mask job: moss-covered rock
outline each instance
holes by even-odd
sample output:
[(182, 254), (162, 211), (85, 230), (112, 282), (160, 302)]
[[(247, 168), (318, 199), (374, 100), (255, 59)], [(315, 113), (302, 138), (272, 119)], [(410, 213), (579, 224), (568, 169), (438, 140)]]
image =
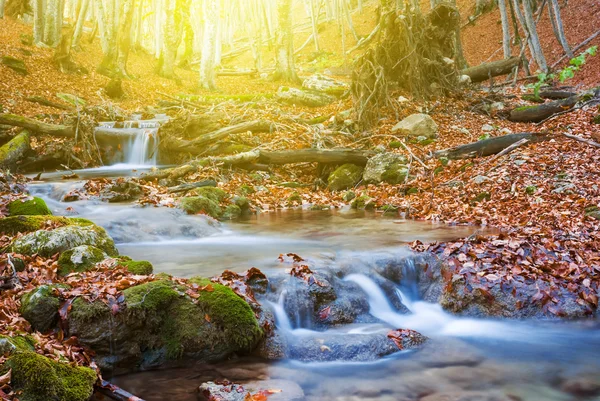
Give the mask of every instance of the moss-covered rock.
[(351, 204), (351, 208), (361, 210), (373, 210), (375, 206), (374, 203), (373, 199), (366, 195), (362, 195), (354, 199)]
[(407, 160), (404, 156), (392, 153), (382, 153), (384, 154), (379, 154), (369, 159), (364, 170), (363, 178), (365, 182), (370, 183), (377, 184), (382, 182), (386, 182), (392, 184), (398, 184), (404, 182), (408, 173)]
[(218, 203), (222, 202), (226, 200), (230, 197), (228, 193), (220, 188), (214, 187), (202, 187), (195, 189), (192, 191), (194, 195), (199, 196), (205, 197), (213, 201)]
[(44, 333), (53, 328), (57, 323), (59, 315), (60, 301), (54, 290), (57, 288), (68, 288), (68, 286), (59, 284), (53, 285), (43, 285), (25, 294), (21, 298), (21, 302), (20, 313), (31, 325), (34, 330)]
[(153, 265), (148, 261), (135, 261), (128, 257), (119, 257), (118, 260), (118, 264), (126, 268), (132, 273), (136, 275), (149, 275), (153, 273)]
[(16, 200), (8, 204), (8, 211), (11, 216), (24, 215), (52, 215), (52, 213), (48, 207), (43, 199), (36, 197), (32, 199), (22, 200)]
[(70, 335), (76, 335), (80, 342), (95, 351), (100, 368), (123, 372), (135, 369), (156, 367), (170, 360), (187, 357), (202, 361), (219, 361), (235, 353), (249, 352), (257, 345), (263, 335), (253, 311), (247, 303), (227, 287), (199, 278), (191, 280), (201, 287), (211, 284), (208, 290), (201, 291), (192, 299), (186, 293), (186, 289), (165, 278), (123, 290), (124, 302), (120, 312), (114, 315), (109, 307), (99, 301), (92, 303), (79, 299), (74, 302), (69, 317)]
[(235, 196), (232, 200), (233, 204), (237, 205), (241, 210), (243, 212), (247, 212), (250, 208), (250, 203), (249, 199), (243, 196)]
[(71, 220), (65, 217), (53, 216), (19, 215), (21, 216), (12, 216), (0, 219), (0, 234), (14, 235), (18, 233), (26, 233), (36, 231), (41, 229), (45, 226), (50, 224), (53, 226), (63, 226), (71, 224)]
[(227, 220), (233, 220), (239, 218), (242, 214), (242, 210), (239, 206), (234, 204), (231, 204), (226, 207), (224, 212), (222, 216), (222, 219)]
[(349, 202), (356, 198), (356, 193), (352, 191), (348, 191), (343, 195), (343, 199), (345, 202)]
[(352, 164), (348, 163), (343, 165), (339, 167), (330, 174), (328, 178), (328, 188), (333, 191), (338, 191), (348, 189), (353, 187), (361, 181), (363, 172), (363, 168), (359, 166)]
[(58, 274), (64, 276), (73, 272), (83, 272), (91, 270), (98, 263), (107, 258), (107, 254), (100, 249), (89, 245), (82, 245), (63, 252), (58, 259)]
[(293, 203), (302, 204), (302, 198), (298, 192), (293, 192), (288, 198), (288, 203), (293, 204)]
[(46, 357), (33, 352), (17, 352), (7, 360), (6, 366), (12, 369), (12, 377), (11, 384), (14, 389), (23, 393), (18, 398), (23, 401), (47, 401), (51, 400), (70, 401), (86, 401), (93, 395), (93, 386), (97, 379), (97, 375), (92, 369), (81, 367), (73, 367), (66, 364), (53, 361)]
[(180, 208), (189, 214), (198, 214), (200, 213), (205, 214), (214, 218), (219, 218), (222, 212), (222, 210), (217, 201), (208, 198), (204, 196), (196, 196), (192, 197), (185, 197), (181, 199), (180, 204)]
[(0, 335), (0, 354), (7, 356), (12, 355), (17, 352), (21, 352), (34, 351), (35, 340), (30, 336), (18, 336), (12, 337)]
[(473, 203), (477, 203), (485, 201), (490, 201), (491, 199), (491, 194), (488, 192), (481, 192), (473, 199)]
[(83, 245), (90, 245), (100, 249), (112, 257), (118, 256), (118, 252), (111, 237), (106, 232), (103, 228), (92, 224), (87, 226), (84, 220), (79, 223), (57, 228), (51, 231), (39, 230), (21, 237), (15, 240), (12, 245), (13, 252), (28, 255), (38, 254), (45, 257), (49, 257), (57, 253), (61, 253), (73, 248)]

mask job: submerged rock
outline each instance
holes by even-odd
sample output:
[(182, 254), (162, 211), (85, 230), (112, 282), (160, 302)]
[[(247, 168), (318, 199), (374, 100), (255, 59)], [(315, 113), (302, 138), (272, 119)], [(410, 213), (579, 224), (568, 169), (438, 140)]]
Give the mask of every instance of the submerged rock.
[(105, 252), (110, 256), (117, 256), (118, 252), (111, 237), (106, 232), (103, 228), (92, 224), (84, 225), (77, 224), (57, 228), (51, 231), (39, 230), (16, 239), (12, 245), (13, 252), (28, 255), (38, 254), (45, 257), (49, 257), (57, 253), (61, 253), (73, 248), (83, 245), (90, 245), (100, 249)]
[(301, 387), (296, 383), (290, 380), (272, 379), (270, 380), (254, 381), (243, 385), (235, 384), (219, 384), (212, 382), (203, 383), (198, 390), (198, 399), (209, 401), (217, 400), (226, 401), (244, 401), (249, 399), (253, 395), (268, 392), (268, 401), (301, 401), (305, 399), (304, 393)]
[(429, 139), (437, 138), (438, 127), (434, 120), (428, 114), (413, 114), (398, 123), (392, 128), (392, 132), (402, 134), (400, 135), (415, 137), (423, 136)]
[(352, 164), (348, 163), (339, 167), (329, 175), (328, 180), (328, 188), (333, 191), (338, 191), (352, 188), (359, 183), (362, 178), (363, 172), (363, 168), (359, 166)]
[(106, 253), (100, 249), (89, 245), (81, 245), (62, 253), (58, 260), (58, 274), (64, 276), (73, 272), (83, 272), (92, 269), (95, 265), (108, 257)]
[(47, 206), (44, 200), (37, 197), (32, 198), (34, 199), (18, 200), (13, 201), (8, 204), (8, 211), (11, 216), (26, 215), (52, 215), (51, 210)]
[(114, 315), (109, 307), (99, 301), (89, 303), (81, 298), (74, 301), (68, 319), (70, 331), (69, 335), (77, 336), (81, 344), (89, 347), (96, 353), (98, 365), (103, 369), (123, 372), (160, 366), (167, 361), (187, 357), (198, 361), (215, 362), (237, 353), (247, 353), (254, 349), (264, 335), (250, 306), (229, 288), (197, 277), (191, 281), (200, 286), (210, 285), (211, 290), (200, 291), (197, 300), (185, 295), (185, 289), (168, 280), (159, 280), (136, 286), (123, 291), (124, 301), (120, 312)]
[(363, 173), (363, 178), (365, 182), (378, 184), (379, 183), (386, 182), (392, 184), (398, 184), (404, 182), (408, 173), (407, 158), (402, 155), (391, 153), (381, 153), (369, 159)]
[(121, 202), (125, 202), (134, 200), (140, 197), (143, 193), (141, 186), (131, 181), (122, 180), (118, 180), (113, 184), (108, 186), (100, 193), (102, 200), (107, 201), (112, 203)]

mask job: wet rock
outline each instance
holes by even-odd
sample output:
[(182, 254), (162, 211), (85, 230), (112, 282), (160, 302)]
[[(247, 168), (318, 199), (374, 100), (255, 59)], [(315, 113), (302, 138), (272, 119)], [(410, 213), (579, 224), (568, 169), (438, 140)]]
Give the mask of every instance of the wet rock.
[(407, 158), (402, 155), (391, 153), (381, 153), (369, 159), (363, 173), (363, 178), (365, 182), (378, 184), (376, 183), (386, 182), (392, 184), (403, 183), (408, 173)]
[(95, 265), (108, 257), (108, 255), (100, 249), (89, 245), (81, 245), (62, 253), (58, 260), (58, 274), (64, 276), (73, 272), (83, 272), (92, 269)]
[(22, 296), (21, 301), (21, 306), (19, 310), (22, 315), (31, 325), (34, 330), (44, 333), (56, 326), (59, 316), (60, 299), (54, 292), (54, 288), (68, 288), (67, 285), (42, 285)]
[(8, 211), (11, 216), (26, 215), (30, 216), (37, 215), (52, 215), (52, 213), (48, 207), (43, 199), (36, 197), (32, 199), (16, 200), (9, 203), (8, 206)]
[(429, 139), (437, 138), (438, 127), (434, 120), (428, 114), (414, 114), (397, 123), (392, 129), (392, 132), (407, 136), (416, 137), (423, 136)]
[(139, 261), (133, 260), (126, 256), (118, 257), (117, 261), (118, 265), (125, 267), (127, 270), (136, 275), (149, 275), (153, 273), (153, 265), (148, 261)]
[(227, 205), (221, 217), (221, 219), (226, 220), (233, 220), (238, 218), (242, 215), (242, 211), (240, 207), (239, 206), (234, 204), (229, 204), (231, 205)]
[(521, 401), (573, 401), (573, 398), (569, 395), (540, 383), (528, 384), (512, 385), (505, 388), (504, 391), (511, 399)]
[(217, 202), (213, 200), (203, 196), (197, 196), (195, 197), (185, 197), (181, 199), (180, 204), (180, 208), (189, 214), (199, 214), (199, 213), (207, 215), (216, 219), (222, 214), (222, 210)]
[(162, 365), (168, 361), (186, 357), (201, 362), (215, 362), (236, 354), (250, 353), (262, 339), (263, 333), (250, 306), (229, 288), (205, 279), (195, 278), (190, 280), (201, 287), (211, 284), (213, 291), (200, 291), (197, 299), (187, 298), (185, 290), (169, 280), (160, 280), (147, 283), (124, 290), (122, 307), (116, 314), (101, 301), (90, 303), (80, 297), (74, 301), (68, 317), (69, 335), (78, 337), (80, 343), (94, 350), (99, 367), (117, 374), (139, 369), (148, 369)]
[(564, 392), (580, 397), (591, 397), (595, 396), (600, 395), (600, 378), (597, 376), (583, 376), (581, 377), (576, 377), (570, 378), (566, 380), (562, 383), (561, 388)]
[(475, 366), (481, 363), (484, 359), (483, 355), (478, 352), (474, 348), (459, 340), (446, 337), (442, 340), (437, 340), (431, 339), (423, 346), (419, 353), (415, 355), (415, 360), (425, 366), (430, 367), (467, 366)]
[(338, 191), (347, 189), (352, 188), (359, 183), (362, 178), (363, 172), (363, 168), (359, 166), (352, 164), (347, 163), (339, 167), (329, 175), (328, 180), (328, 188), (333, 191)]
[(423, 397), (418, 401), (515, 401), (502, 393), (493, 391), (453, 391), (449, 392), (444, 392), (436, 393)]
[(64, 217), (44, 215), (37, 216), (35, 215), (28, 215), (26, 216), (21, 215), (17, 216), (11, 216), (0, 219), (0, 234), (15, 235), (18, 233), (27, 233), (37, 231), (47, 226), (52, 226), (57, 227), (71, 224), (71, 222), (68, 218)]
[(101, 193), (101, 199), (110, 203), (125, 202), (134, 200), (140, 197), (143, 193), (141, 186), (131, 181), (123, 180), (118, 180), (114, 184), (107, 186)]
[(198, 390), (198, 400), (203, 401), (213, 401), (217, 400), (224, 401), (243, 401), (258, 393), (265, 392), (269, 392), (268, 401), (301, 401), (305, 399), (303, 390), (297, 383), (287, 380), (276, 380), (255, 381), (243, 385), (226, 383), (227, 384), (219, 384), (212, 382), (203, 383)]
[(304, 280), (292, 277), (286, 282), (285, 287), (286, 294), (284, 301), (284, 308), (291, 321), (303, 327), (312, 327), (316, 319), (316, 315), (329, 303), (337, 299), (337, 295), (334, 288), (327, 278), (320, 273), (313, 273), (313, 279), (310, 283)]
[(45, 257), (49, 257), (57, 253), (61, 253), (70, 249), (83, 245), (90, 245), (100, 249), (105, 252), (110, 256), (117, 256), (118, 252), (111, 237), (106, 232), (103, 228), (92, 224), (82, 225), (77, 224), (57, 228), (50, 231), (40, 230), (23, 236), (15, 240), (12, 245), (13, 252), (28, 255), (38, 254)]
[(400, 351), (393, 341), (388, 338), (387, 333), (358, 334), (333, 334), (325, 333), (321, 336), (313, 337), (295, 337), (293, 342), (289, 343), (289, 357), (295, 359), (306, 362), (345, 361), (364, 362), (377, 360), (383, 357)]

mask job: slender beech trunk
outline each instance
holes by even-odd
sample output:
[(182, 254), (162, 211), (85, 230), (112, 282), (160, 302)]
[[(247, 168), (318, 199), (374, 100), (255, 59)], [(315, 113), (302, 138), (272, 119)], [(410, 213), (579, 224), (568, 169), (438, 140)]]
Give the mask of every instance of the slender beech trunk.
[(200, 85), (204, 88), (210, 90), (216, 90), (215, 76), (216, 78), (215, 68), (216, 54), (217, 38), (220, 9), (220, 0), (205, 0), (204, 5), (204, 33), (200, 69)]
[(548, 0), (549, 12), (553, 27), (555, 35), (557, 39), (563, 48), (565, 52), (569, 58), (573, 58), (574, 55), (570, 47), (566, 38), (563, 26), (561, 15), (560, 6), (557, 0)]
[(91, 0), (83, 0), (80, 7), (75, 28), (72, 43), (72, 47), (77, 47), (79, 43), (88, 12), (89, 4)]
[(277, 43), (276, 48), (276, 64), (275, 79), (282, 80), (289, 82), (298, 82), (299, 79), (295, 70), (294, 56), (293, 39), (292, 8), (292, 0), (279, 0), (277, 8), (278, 18)]
[(121, 15), (118, 34), (118, 51), (116, 64), (117, 70), (117, 74), (122, 77), (128, 77), (127, 69), (126, 67), (131, 46), (131, 39), (135, 0), (122, 0)]
[(547, 63), (542, 50), (538, 35), (531, 5), (530, 0), (523, 0), (523, 6), (525, 21), (529, 35), (529, 37), (533, 50), (533, 56), (539, 68), (542, 72), (546, 72), (548, 69)]
[(34, 38), (34, 43), (37, 45), (42, 43), (44, 38), (44, 0), (33, 0), (34, 22), (33, 34)]
[(0, 18), (4, 18), (4, 14), (5, 10), (6, 0), (0, 0)]
[(511, 38), (509, 17), (507, 11), (506, 0), (498, 0), (499, 9), (500, 9), (502, 27), (503, 37), (503, 50), (505, 59), (511, 57)]

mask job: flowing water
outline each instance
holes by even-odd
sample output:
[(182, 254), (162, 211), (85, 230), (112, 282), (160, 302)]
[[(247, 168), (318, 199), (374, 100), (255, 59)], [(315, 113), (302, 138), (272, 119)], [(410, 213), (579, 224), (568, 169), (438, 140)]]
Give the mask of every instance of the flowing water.
[[(439, 305), (428, 303), (419, 298), (414, 268), (406, 243), (418, 239), (422, 241), (448, 240), (473, 234), (474, 227), (452, 227), (422, 222), (405, 221), (347, 210), (320, 212), (282, 212), (249, 217), (238, 222), (223, 224), (201, 216), (187, 216), (174, 209), (137, 206), (133, 204), (108, 204), (97, 201), (60, 202), (65, 193), (84, 184), (81, 180), (61, 180), (59, 176), (45, 175), (45, 181), (33, 183), (29, 187), (33, 194), (45, 198), (55, 213), (85, 217), (106, 228), (116, 241), (120, 252), (136, 259), (150, 260), (157, 271), (187, 277), (196, 275), (213, 276), (226, 269), (242, 271), (255, 266), (270, 274), (281, 272), (282, 266), (277, 259), (280, 253), (294, 252), (322, 266), (361, 265), (361, 272), (346, 275), (343, 280), (356, 284), (367, 296), (371, 321), (324, 330), (316, 330), (299, 318), (291, 319), (285, 308), (286, 290), (262, 303), (273, 311), (278, 329), (289, 340), (313, 339), (325, 343), (329, 339), (350, 338), (367, 333), (387, 333), (390, 329), (407, 328), (419, 331), (432, 339), (421, 350), (399, 352), (377, 361), (361, 362), (305, 362), (291, 359), (274, 362), (247, 358), (232, 360), (213, 365), (190, 362), (176, 368), (133, 374), (112, 379), (116, 384), (147, 400), (196, 401), (196, 389), (203, 382), (225, 379), (248, 384), (249, 389), (261, 384), (284, 391), (272, 396), (272, 400), (285, 400), (300, 389), (308, 400), (418, 400), (432, 393), (447, 393), (449, 398), (430, 398), (434, 400), (599, 400), (585, 395), (586, 383), (597, 382), (600, 371), (600, 326), (595, 322), (543, 322), (461, 318), (446, 313)], [(390, 292), (383, 289), (374, 278), (372, 266), (380, 256), (406, 262), (405, 279)], [(124, 166), (78, 172), (79, 176), (133, 175), (139, 173)], [(404, 305), (406, 310), (400, 311), (398, 304)]]

